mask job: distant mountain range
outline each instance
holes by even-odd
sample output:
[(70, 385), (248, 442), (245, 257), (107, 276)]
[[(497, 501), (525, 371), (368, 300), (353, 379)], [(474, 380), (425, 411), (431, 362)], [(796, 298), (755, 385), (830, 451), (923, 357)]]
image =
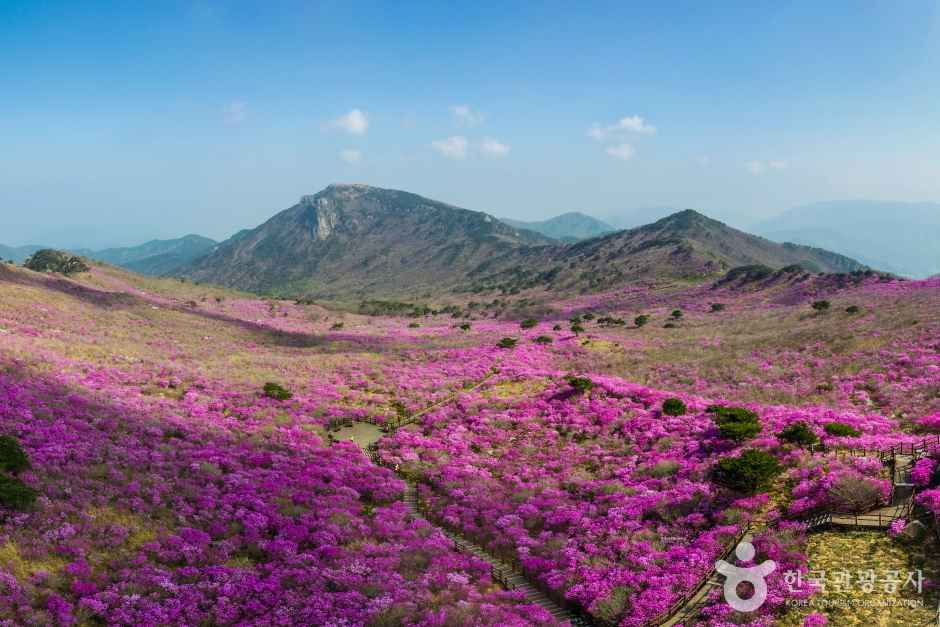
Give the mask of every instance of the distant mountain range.
[(468, 210), (406, 192), (359, 185), (332, 185), (317, 194), (306, 197), (254, 229), (241, 232), (175, 272), (188, 278), (264, 293), (322, 298), (394, 297), (408, 300), (438, 292), (497, 290), (515, 292), (529, 288), (577, 291), (602, 289), (641, 278), (676, 278), (699, 280), (719, 276), (734, 266), (759, 264), (777, 268), (798, 263), (813, 271), (836, 272), (864, 269), (863, 265), (849, 258), (813, 247), (776, 243), (734, 229), (691, 210), (680, 212), (646, 226), (592, 238), (568, 246), (529, 229), (515, 228), (485, 213)]
[[(181, 238), (166, 240), (153, 240), (138, 246), (105, 249), (101, 250), (77, 249), (70, 252), (92, 259), (101, 261), (147, 275), (162, 275), (169, 274), (195, 259), (208, 253), (217, 243), (213, 240), (197, 235), (188, 235)], [(21, 263), (38, 250), (49, 247), (34, 246), (8, 247), (0, 245), (0, 257)]]
[(37, 251), (46, 247), (38, 245), (27, 245), (15, 247), (7, 246), (0, 244), (0, 257), (4, 260), (12, 260), (18, 263), (22, 263), (24, 260)]
[(214, 240), (201, 236), (192, 234), (177, 239), (161, 240), (153, 240), (137, 246), (112, 248), (97, 251), (85, 250), (72, 251), (78, 254), (147, 275), (162, 275), (169, 274), (181, 267), (206, 254), (218, 243)]
[(505, 218), (499, 218), (505, 223), (517, 229), (526, 229), (563, 242), (571, 243), (605, 234), (617, 230), (612, 226), (598, 219), (579, 212), (568, 212), (543, 221), (524, 221)]
[(822, 247), (849, 255), (877, 268), (903, 275), (919, 278), (940, 274), (940, 204), (867, 201), (840, 201), (812, 204), (792, 209), (755, 227), (756, 231), (776, 241), (790, 241)]

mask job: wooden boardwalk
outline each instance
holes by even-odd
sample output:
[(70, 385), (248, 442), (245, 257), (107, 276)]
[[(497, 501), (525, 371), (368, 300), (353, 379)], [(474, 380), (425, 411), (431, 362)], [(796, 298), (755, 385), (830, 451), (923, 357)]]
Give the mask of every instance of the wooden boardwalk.
[(442, 526), (437, 525), (423, 514), (419, 505), (416, 485), (408, 480), (404, 494), (404, 502), (413, 517), (426, 521), (446, 535), (452, 541), (459, 552), (470, 554), (490, 564), (493, 578), (507, 589), (521, 591), (528, 602), (539, 605), (544, 608), (558, 621), (568, 623), (576, 627), (589, 627), (594, 623), (557, 603), (550, 597), (534, 586), (520, 573), (512, 567), (489, 553), (485, 549)]

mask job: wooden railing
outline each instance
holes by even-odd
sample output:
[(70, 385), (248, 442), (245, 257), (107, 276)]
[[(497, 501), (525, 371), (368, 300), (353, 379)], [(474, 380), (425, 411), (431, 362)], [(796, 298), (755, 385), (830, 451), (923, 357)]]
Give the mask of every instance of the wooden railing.
[[(715, 575), (715, 570), (713, 566), (705, 573), (700, 578), (695, 586), (687, 593), (682, 597), (676, 601), (668, 608), (647, 623), (652, 626), (662, 625), (672, 619), (678, 613), (685, 608), (688, 603), (699, 594), (702, 589), (707, 585), (709, 580)], [(735, 550), (737, 546), (747, 535), (751, 530), (751, 526), (746, 524), (738, 533), (733, 540), (728, 543), (718, 559), (727, 560)]]
[[(615, 623), (601, 619), (587, 612), (580, 604), (574, 603), (555, 590), (545, 585), (530, 573), (516, 556), (502, 556), (491, 555), (489, 551), (466, 538), (462, 530), (448, 523), (434, 513), (421, 498), (416, 486), (415, 494), (416, 500), (416, 506), (420, 514), (437, 526), (447, 530), (466, 544), (462, 547), (458, 544), (458, 548), (466, 549), (471, 545), (475, 545), (490, 558), (491, 572), (494, 579), (508, 589), (513, 589), (517, 586), (511, 581), (514, 576), (520, 576), (531, 586), (539, 591), (559, 607), (568, 612), (576, 619), (572, 622), (593, 627), (616, 627)], [(435, 486), (423, 482), (430, 490), (435, 490)], [(499, 566), (493, 562), (502, 562)]]
[(827, 452), (837, 456), (858, 457), (877, 457), (884, 463), (890, 463), (898, 456), (910, 456), (916, 458), (924, 456), (934, 447), (940, 447), (940, 433), (924, 438), (917, 442), (902, 443), (883, 449), (828, 447), (822, 444), (811, 445), (808, 450), (812, 452)]
[(940, 447), (940, 433), (936, 435), (924, 438), (918, 442), (906, 443), (898, 444), (883, 450), (881, 456), (882, 461), (894, 460), (898, 456), (910, 456), (916, 459), (924, 456), (929, 453), (932, 447)]

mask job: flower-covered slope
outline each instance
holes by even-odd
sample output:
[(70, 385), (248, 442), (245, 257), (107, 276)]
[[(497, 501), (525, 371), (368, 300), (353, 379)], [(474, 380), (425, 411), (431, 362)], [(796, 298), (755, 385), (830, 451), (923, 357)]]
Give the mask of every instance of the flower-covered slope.
[[(40, 494), (32, 509), (0, 513), (0, 618), (22, 625), (98, 621), (113, 624), (547, 624), (548, 614), (495, 585), (484, 562), (456, 553), (444, 534), (408, 517), (400, 498), (404, 484), (391, 470), (375, 466), (350, 443), (328, 444), (327, 430), (352, 419), (385, 422), (435, 407), (379, 444), (381, 460), (417, 482), (431, 517), (525, 567), (530, 579), (608, 621), (644, 625), (690, 591), (747, 522), (799, 516), (831, 505), (845, 481), (883, 489), (885, 479), (871, 462), (841, 462), (778, 440), (785, 427), (801, 422), (827, 446), (876, 449), (916, 439), (914, 419), (937, 410), (932, 392), (940, 382), (936, 284), (867, 282), (834, 295), (830, 313), (816, 314), (803, 299), (793, 304), (767, 303), (754, 294), (719, 293), (727, 309), (714, 313), (700, 287), (689, 291), (638, 290), (627, 304), (571, 303), (583, 330), (560, 318), (527, 325), (496, 319), (366, 317), (303, 304), (258, 299), (192, 284), (146, 279), (99, 267), (71, 281), (3, 268), (0, 277), (0, 434), (18, 438), (32, 463), (19, 478)], [(774, 485), (746, 498), (714, 484), (714, 464), (748, 449), (769, 451), (785, 468)], [(758, 552), (794, 569), (805, 568), (799, 524), (787, 523), (757, 537)], [(743, 443), (722, 438), (707, 407), (713, 404), (746, 406), (759, 416), (760, 432)], [(774, 577), (765, 618), (812, 589), (789, 591)], [(597, 322), (603, 316), (632, 319), (643, 312), (655, 322), (642, 328)], [(284, 401), (260, 393), (267, 381), (279, 382), (293, 394)], [(676, 416), (663, 415), (663, 400), (681, 398), (688, 411)], [(580, 392), (564, 377), (586, 377), (594, 388)], [(829, 423), (846, 424), (852, 435), (830, 435)], [(513, 349), (496, 346), (504, 336), (518, 340)], [(716, 624), (726, 619), (718, 607), (708, 610)], [(846, 305), (863, 304), (860, 314), (844, 314)]]

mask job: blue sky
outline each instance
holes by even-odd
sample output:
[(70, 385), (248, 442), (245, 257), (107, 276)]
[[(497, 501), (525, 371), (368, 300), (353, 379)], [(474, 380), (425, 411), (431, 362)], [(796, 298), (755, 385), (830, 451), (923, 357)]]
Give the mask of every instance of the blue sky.
[(744, 226), (797, 204), (846, 198), (940, 201), (940, 2), (917, 1), (591, 3), (579, 8), (570, 3), (52, 2), (0, 0), (0, 243), (105, 246), (196, 232), (220, 239), (252, 225), (337, 180), (403, 189), (498, 215), (534, 220), (574, 209), (604, 216), (650, 206), (693, 207)]

